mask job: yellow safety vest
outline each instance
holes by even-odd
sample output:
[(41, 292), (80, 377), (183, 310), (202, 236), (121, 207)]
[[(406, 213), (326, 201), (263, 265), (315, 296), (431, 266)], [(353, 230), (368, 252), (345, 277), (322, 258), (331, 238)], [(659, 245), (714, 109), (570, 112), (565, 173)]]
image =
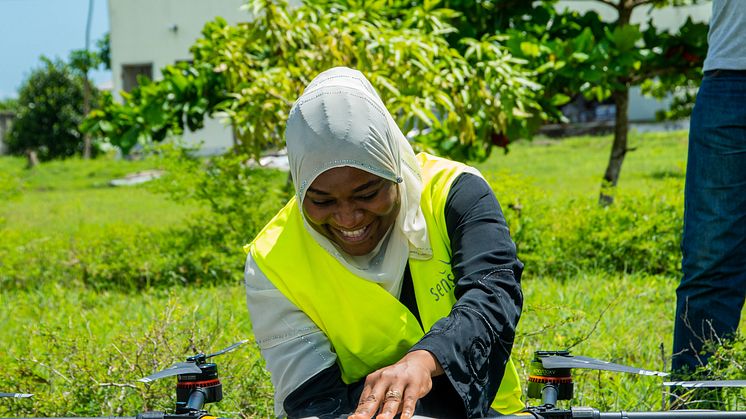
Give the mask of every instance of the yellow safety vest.
[[(448, 315), (456, 300), (454, 294), (455, 279), (450, 267), (451, 251), (445, 220), (445, 203), (452, 183), (467, 167), (462, 164), (421, 153), (417, 157), (422, 173), (424, 187), (420, 203), (426, 221), (433, 257), (428, 260), (409, 259), (409, 264), (418, 308), (424, 330), (411, 312), (405, 306), (378, 284), (354, 275), (316, 242), (306, 229), (295, 197), (274, 217), (245, 249), (270, 281), (294, 304), (302, 310), (325, 333), (337, 355), (343, 381), (349, 384), (364, 378), (371, 372), (399, 361), (436, 321)], [(511, 414), (523, 409), (519, 379), (514, 363), (510, 359), (492, 407), (503, 414)]]

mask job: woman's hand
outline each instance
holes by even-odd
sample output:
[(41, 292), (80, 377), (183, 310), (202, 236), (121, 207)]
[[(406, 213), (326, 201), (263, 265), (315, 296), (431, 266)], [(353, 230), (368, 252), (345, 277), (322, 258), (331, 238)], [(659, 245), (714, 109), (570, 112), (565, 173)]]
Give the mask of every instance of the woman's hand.
[(417, 401), (428, 393), (432, 387), (432, 377), (443, 374), (442, 368), (437, 360), (430, 352), (423, 350), (411, 351), (395, 364), (380, 369), (368, 375), (359, 402), (357, 410), (348, 419), (369, 419), (380, 410), (377, 419), (389, 419), (401, 412), (401, 419), (408, 419), (412, 417)]

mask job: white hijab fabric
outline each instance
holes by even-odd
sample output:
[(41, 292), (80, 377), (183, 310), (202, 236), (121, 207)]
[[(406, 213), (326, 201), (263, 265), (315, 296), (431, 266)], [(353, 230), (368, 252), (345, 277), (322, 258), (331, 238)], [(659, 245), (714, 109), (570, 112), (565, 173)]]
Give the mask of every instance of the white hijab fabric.
[(357, 257), (346, 254), (332, 242), (312, 228), (304, 215), (305, 227), (318, 243), (353, 273), (367, 280), (379, 283), (391, 293), (398, 296), (401, 286), (401, 281), (408, 258), (429, 259), (432, 255), (425, 220), (419, 205), (423, 186), (419, 169), (413, 150), (371, 84), (360, 71), (338, 66), (321, 73), (310, 83), (290, 111), (285, 134), (291, 173), (301, 214), (306, 191), (317, 176), (329, 169), (344, 166), (351, 166), (397, 183), (401, 200), (400, 212), (390, 231), (370, 254)]

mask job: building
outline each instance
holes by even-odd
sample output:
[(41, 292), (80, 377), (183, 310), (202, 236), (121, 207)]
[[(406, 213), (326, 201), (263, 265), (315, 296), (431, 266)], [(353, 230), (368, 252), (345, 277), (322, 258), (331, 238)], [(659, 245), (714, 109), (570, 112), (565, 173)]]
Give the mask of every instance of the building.
[[(141, 75), (156, 80), (161, 78), (160, 70), (169, 64), (191, 60), (189, 49), (201, 35), (201, 30), (208, 21), (220, 16), (230, 23), (248, 20), (249, 12), (241, 9), (245, 0), (109, 0), (112, 83), (112, 91), (116, 99), (120, 98), (119, 91), (129, 91), (137, 85), (137, 77)], [(201, 151), (205, 154), (221, 153), (233, 145), (232, 129), (220, 120), (207, 120), (203, 129), (193, 133), (186, 130), (183, 137), (187, 144), (194, 145), (202, 143)]]

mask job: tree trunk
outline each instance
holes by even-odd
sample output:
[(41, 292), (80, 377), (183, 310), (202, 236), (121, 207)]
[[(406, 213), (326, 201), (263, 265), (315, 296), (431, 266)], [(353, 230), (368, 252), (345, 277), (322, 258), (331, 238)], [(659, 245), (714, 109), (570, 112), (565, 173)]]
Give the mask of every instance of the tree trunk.
[[(83, 113), (84, 117), (87, 117), (90, 111), (90, 102), (91, 92), (89, 78), (88, 76), (90, 59), (89, 52), (91, 26), (94, 0), (89, 0), (85, 37), (85, 44), (86, 62), (83, 80), (84, 84), (83, 89)], [(87, 160), (91, 158), (91, 139), (89, 133), (84, 133), (84, 144), (83, 157)]]
[[(84, 84), (83, 89), (83, 113), (84, 117), (87, 117), (90, 111), (90, 98), (91, 94), (90, 85), (88, 77), (87, 67), (83, 79)], [(87, 160), (91, 158), (91, 139), (89, 133), (84, 133), (84, 143), (83, 158)]]
[(623, 162), (628, 149), (628, 115), (629, 93), (628, 89), (613, 92), (612, 97), (614, 101), (616, 110), (614, 138), (608, 164), (605, 173), (601, 187), (599, 202), (603, 207), (612, 204), (614, 199), (613, 194), (619, 178)]
[(31, 169), (35, 167), (39, 164), (39, 161), (38, 156), (35, 150), (28, 149), (30, 150), (26, 150), (27, 164), (27, 169)]

